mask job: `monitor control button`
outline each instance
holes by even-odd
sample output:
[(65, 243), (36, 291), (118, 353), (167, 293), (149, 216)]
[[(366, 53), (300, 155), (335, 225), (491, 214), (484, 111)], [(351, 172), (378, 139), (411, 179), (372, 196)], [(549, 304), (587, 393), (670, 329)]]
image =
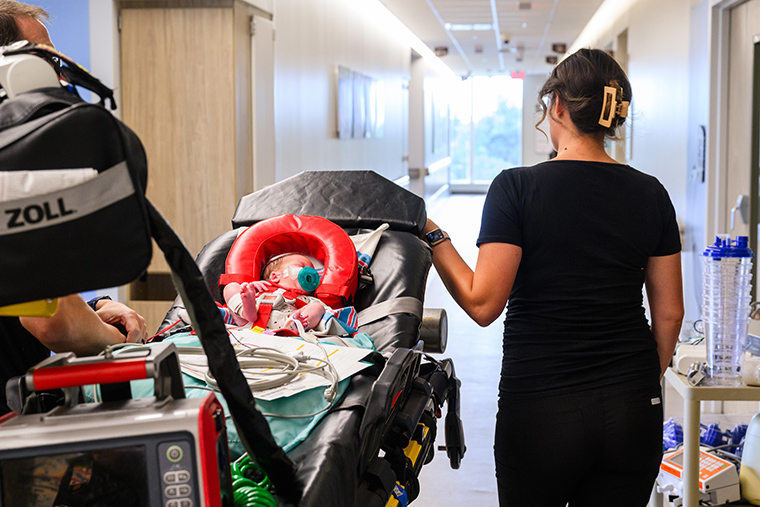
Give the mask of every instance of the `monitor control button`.
[(182, 448), (176, 445), (172, 445), (167, 449), (166, 454), (167, 459), (172, 462), (175, 463), (179, 462), (183, 457), (183, 453)]

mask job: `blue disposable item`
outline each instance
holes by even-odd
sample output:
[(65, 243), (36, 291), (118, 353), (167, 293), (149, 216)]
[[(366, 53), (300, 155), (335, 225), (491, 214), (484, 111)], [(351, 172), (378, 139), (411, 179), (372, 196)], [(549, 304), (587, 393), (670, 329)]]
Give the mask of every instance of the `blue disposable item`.
[(282, 272), (284, 276), (298, 282), (299, 286), (306, 292), (312, 292), (318, 288), (320, 281), (320, 276), (317, 270), (310, 266), (299, 267), (299, 266), (290, 265), (285, 267)]
[(726, 435), (720, 431), (719, 423), (714, 423), (707, 426), (702, 424), (700, 426), (700, 443), (713, 447), (717, 447), (726, 443)]
[(744, 441), (748, 427), (747, 424), (742, 423), (736, 425), (733, 429), (726, 432), (728, 443), (735, 446), (729, 451), (741, 458), (743, 450)]
[(663, 426), (663, 449), (665, 451), (677, 448), (683, 441), (683, 433), (682, 426), (671, 417), (667, 420), (665, 422)]

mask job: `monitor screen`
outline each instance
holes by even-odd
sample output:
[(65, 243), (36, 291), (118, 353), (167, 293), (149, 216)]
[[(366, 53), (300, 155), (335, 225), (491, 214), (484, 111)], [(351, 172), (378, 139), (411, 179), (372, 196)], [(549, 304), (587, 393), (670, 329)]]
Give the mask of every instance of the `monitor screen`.
[(141, 507), (149, 505), (145, 447), (140, 445), (10, 459), (0, 462), (0, 474), (2, 478), (3, 507), (28, 507), (32, 506), (47, 507), (77, 506), (86, 507)]
[(683, 453), (678, 453), (671, 457), (667, 458), (667, 461), (669, 461), (674, 463), (682, 467), (683, 467)]

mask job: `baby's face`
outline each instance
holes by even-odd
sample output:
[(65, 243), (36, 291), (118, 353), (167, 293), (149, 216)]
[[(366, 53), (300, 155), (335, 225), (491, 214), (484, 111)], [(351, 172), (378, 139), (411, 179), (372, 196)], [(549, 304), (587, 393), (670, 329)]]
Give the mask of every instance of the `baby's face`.
[(302, 290), (297, 278), (300, 270), (305, 267), (309, 267), (314, 268), (313, 264), (309, 258), (302, 255), (294, 254), (284, 258), (281, 268), (276, 271), (272, 272), (269, 279), (277, 283), (284, 288)]

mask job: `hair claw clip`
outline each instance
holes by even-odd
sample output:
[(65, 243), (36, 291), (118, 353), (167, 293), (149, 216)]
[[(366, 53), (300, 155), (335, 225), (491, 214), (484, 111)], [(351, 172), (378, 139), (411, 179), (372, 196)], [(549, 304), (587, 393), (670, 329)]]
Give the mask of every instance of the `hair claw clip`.
[(610, 127), (616, 111), (615, 103), (616, 99), (617, 89), (610, 86), (604, 86), (604, 94), (601, 114), (598, 123), (606, 128)]
[(618, 88), (610, 86), (605, 86), (602, 109), (598, 123), (606, 128), (610, 128), (614, 117), (618, 116), (622, 118), (626, 118), (628, 113), (629, 101), (617, 101)]

